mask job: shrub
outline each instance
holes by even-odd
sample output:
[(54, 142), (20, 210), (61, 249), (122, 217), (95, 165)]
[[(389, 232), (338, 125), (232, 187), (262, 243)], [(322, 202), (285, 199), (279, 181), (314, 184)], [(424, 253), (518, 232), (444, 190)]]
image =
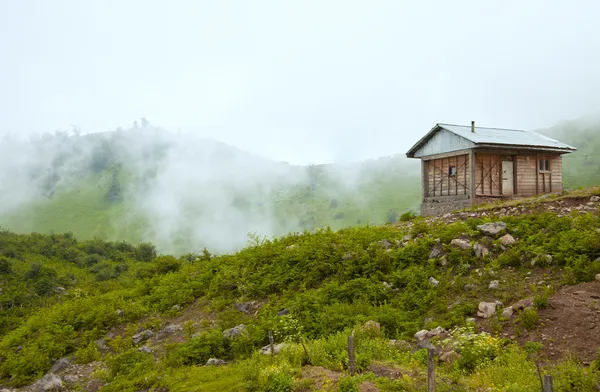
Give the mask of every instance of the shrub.
[(135, 250), (135, 258), (140, 261), (150, 262), (157, 256), (156, 248), (152, 243), (139, 243)]
[(11, 273), (12, 271), (12, 269), (10, 261), (6, 258), (4, 257), (0, 257), (0, 275), (7, 275)]
[(532, 308), (525, 308), (521, 313), (519, 319), (520, 321), (526, 329), (533, 329), (538, 325), (539, 321), (539, 315), (536, 309)]

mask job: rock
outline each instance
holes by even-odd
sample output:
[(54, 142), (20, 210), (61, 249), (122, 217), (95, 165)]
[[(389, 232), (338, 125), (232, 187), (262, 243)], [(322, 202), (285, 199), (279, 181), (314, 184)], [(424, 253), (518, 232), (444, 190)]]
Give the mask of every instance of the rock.
[(239, 303), (241, 304), (236, 304), (235, 307), (237, 310), (246, 314), (249, 315), (255, 311), (257, 307), (256, 305), (256, 301), (248, 301), (250, 302)]
[(503, 232), (507, 227), (506, 223), (500, 221), (498, 222), (488, 223), (476, 226), (484, 235), (488, 235), (494, 237)]
[(465, 290), (463, 291), (467, 291), (476, 290), (477, 289), (477, 285), (473, 284), (465, 284), (463, 288)]
[[(283, 349), (285, 346), (284, 342), (279, 344), (274, 344), (273, 347), (273, 353), (276, 354), (280, 353)], [(260, 349), (260, 353), (266, 355), (268, 354), (269, 355), (271, 354), (271, 350), (270, 345), (266, 345), (268, 346), (265, 346)]]
[(31, 386), (32, 390), (36, 392), (41, 392), (62, 389), (63, 385), (61, 378), (57, 375), (53, 373), (47, 373), (43, 378), (39, 380)]
[(408, 351), (412, 348), (411, 347), (410, 343), (404, 340), (390, 340), (387, 345), (392, 348), (396, 349), (400, 351)]
[(52, 373), (56, 373), (61, 371), (69, 367), (72, 361), (68, 358), (61, 358), (52, 365), (51, 371)]
[(382, 285), (387, 289), (391, 289), (393, 288), (393, 284), (386, 282), (382, 282)]
[(500, 238), (500, 243), (505, 246), (509, 246), (514, 244), (516, 242), (515, 238), (511, 235), (509, 234), (507, 234)]
[(480, 244), (475, 244), (474, 247), (474, 251), (477, 257), (481, 259), (482, 258), (486, 257), (489, 253), (489, 250), (485, 247)]
[(142, 342), (143, 341), (147, 340), (153, 336), (155, 334), (150, 330), (144, 330), (132, 336), (132, 340), (133, 344), (138, 344)]
[(369, 320), (363, 325), (361, 329), (364, 331), (369, 331), (380, 332), (380, 324), (375, 321), (371, 320)]
[(58, 287), (56, 287), (55, 292), (60, 295), (65, 293), (66, 289), (64, 287), (60, 286)]
[(523, 299), (512, 305), (513, 310), (521, 310), (529, 308), (533, 306), (533, 302), (532, 299)]
[(431, 250), (429, 255), (429, 259), (436, 259), (442, 256), (443, 254), (443, 249), (441, 245), (435, 245)]
[(288, 315), (290, 311), (291, 310), (287, 309), (288, 308), (282, 310), (277, 313), (277, 316), (281, 316)]
[(440, 264), (443, 268), (444, 267), (447, 265), (448, 261), (447, 256), (445, 255), (440, 258)]
[(379, 245), (381, 246), (385, 249), (391, 249), (393, 246), (391, 242), (390, 242), (386, 239), (383, 240), (378, 242)]
[(246, 332), (246, 327), (244, 324), (240, 324), (230, 329), (223, 331), (223, 336), (227, 338), (234, 338)]
[(428, 339), (429, 335), (429, 331), (427, 330), (422, 330), (415, 333), (415, 339), (417, 342), (418, 343)]
[(79, 379), (80, 378), (76, 375), (68, 374), (63, 377), (65, 382), (72, 384), (77, 383)]
[(499, 282), (498, 280), (495, 280), (491, 281), (489, 285), (489, 289), (498, 289), (499, 287)]
[(471, 246), (469, 242), (463, 239), (460, 239), (456, 238), (458, 239), (454, 239), (451, 241), (451, 245), (456, 247), (460, 249), (467, 250), (471, 248)]
[(438, 286), (440, 282), (439, 281), (432, 277), (431, 276), (428, 280), (428, 282), (429, 282), (431, 286), (436, 287)]
[(117, 317), (122, 317), (124, 315), (124, 311), (121, 309), (119, 309), (116, 311)]
[(151, 347), (147, 346), (143, 346), (138, 349), (138, 351), (145, 353), (152, 353), (154, 351)]
[(537, 264), (542, 263), (542, 265), (552, 264), (553, 259), (552, 255), (546, 254), (544, 255), (540, 255), (536, 257), (531, 261), (531, 265), (534, 266)]
[(109, 351), (110, 349), (110, 348), (106, 343), (106, 342), (105, 338), (101, 338), (95, 341), (96, 345), (99, 351)]
[(180, 325), (176, 324), (172, 324), (166, 326), (157, 333), (156, 338), (157, 339), (162, 339), (166, 337), (174, 334), (180, 331), (183, 331), (183, 327)]
[(440, 355), (440, 361), (447, 363), (451, 363), (455, 361), (460, 358), (460, 355), (454, 351), (447, 351), (449, 352), (445, 352)]
[(215, 358), (209, 358), (207, 362), (206, 361), (206, 366), (220, 366), (225, 364), (226, 362), (223, 360)]
[(478, 317), (486, 319), (492, 317), (496, 312), (496, 303), (490, 302), (480, 302), (478, 306), (478, 310), (477, 315)]
[(600, 274), (596, 274), (595, 276), (595, 280), (598, 281), (600, 281)]
[(504, 308), (502, 314), (505, 318), (509, 319), (513, 316), (514, 312), (512, 306), (511, 306)]
[(600, 196), (598, 196), (594, 195), (596, 196), (591, 196), (590, 198), (590, 202), (595, 202), (593, 203), (600, 202)]
[(175, 304), (177, 305), (172, 306), (171, 309), (171, 310), (176, 311), (180, 311), (182, 309), (181, 305)]

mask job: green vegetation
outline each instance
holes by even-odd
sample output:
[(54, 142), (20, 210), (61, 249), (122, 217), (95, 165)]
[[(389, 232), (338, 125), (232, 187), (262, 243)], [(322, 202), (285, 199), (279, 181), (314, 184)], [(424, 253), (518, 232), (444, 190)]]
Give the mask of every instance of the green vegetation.
[[(451, 224), (410, 217), (406, 223), (388, 226), (347, 228), (336, 232), (327, 228), (268, 240), (257, 237), (239, 253), (216, 256), (207, 251), (177, 257), (159, 254), (150, 243), (107, 242), (99, 239), (80, 241), (70, 234), (20, 235), (5, 231), (0, 232), (0, 378), (15, 386), (31, 383), (48, 372), (55, 361), (68, 355), (81, 364), (99, 361), (105, 365), (98, 367), (93, 377), (106, 384), (101, 391), (124, 391), (163, 386), (173, 390), (215, 390), (292, 391), (318, 381), (303, 372), (315, 366), (337, 374), (339, 390), (357, 390), (359, 383), (372, 382), (384, 391), (423, 390), (426, 352), (390, 345), (390, 339), (411, 339), (417, 331), (441, 326), (454, 331), (451, 339), (460, 358), (452, 363), (439, 363), (440, 390), (476, 390), (480, 388), (525, 391), (539, 386), (533, 360), (525, 349), (499, 335), (473, 334), (468, 318), (475, 317), (479, 301), (496, 300), (509, 304), (531, 295), (537, 308), (545, 308), (549, 292), (531, 287), (526, 278), (532, 271), (543, 275), (553, 290), (563, 285), (591, 281), (600, 270), (600, 220), (592, 214), (575, 214), (564, 217), (548, 214), (503, 218), (518, 242), (504, 250), (498, 240), (483, 239), (476, 226), (489, 218), (477, 218)], [(594, 367), (582, 367), (575, 358), (547, 365), (543, 371), (555, 375), (559, 390), (592, 391), (598, 375)], [(538, 311), (531, 307), (510, 321), (497, 314), (492, 320), (498, 333), (508, 325), (523, 330), (537, 327)], [(450, 245), (451, 240), (459, 237), (486, 244), (490, 253), (484, 258)], [(348, 375), (347, 338), (350, 333), (356, 337), (358, 375)], [(268, 330), (274, 331), (275, 343), (287, 343), (282, 352), (273, 358), (257, 351), (268, 344)], [(375, 364), (401, 370), (402, 377), (392, 380), (368, 371)], [(174, 321), (182, 325), (176, 339), (158, 338), (159, 332)], [(243, 323), (246, 327), (236, 337), (226, 337), (222, 332)], [(446, 254), (445, 260), (428, 258), (436, 245)], [(229, 362), (221, 367), (203, 366), (210, 357)], [(550, 262), (532, 265), (531, 260), (544, 254), (553, 255)], [(152, 332), (145, 343), (133, 344), (133, 335)], [(491, 279), (502, 279), (500, 288), (492, 292), (487, 288)], [(241, 311), (235, 306), (247, 302), (257, 310)], [(371, 319), (381, 327), (373, 329), (362, 327)], [(440, 283), (433, 286), (428, 279), (432, 277)], [(286, 316), (276, 315), (287, 308)], [(105, 348), (97, 342), (104, 338)]]

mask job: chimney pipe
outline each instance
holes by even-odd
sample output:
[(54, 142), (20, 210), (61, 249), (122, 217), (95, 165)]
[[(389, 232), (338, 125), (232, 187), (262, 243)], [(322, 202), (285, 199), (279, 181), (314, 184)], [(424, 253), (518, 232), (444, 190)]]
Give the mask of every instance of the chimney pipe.
[(471, 132), (474, 133), (475, 133), (475, 121), (471, 121)]

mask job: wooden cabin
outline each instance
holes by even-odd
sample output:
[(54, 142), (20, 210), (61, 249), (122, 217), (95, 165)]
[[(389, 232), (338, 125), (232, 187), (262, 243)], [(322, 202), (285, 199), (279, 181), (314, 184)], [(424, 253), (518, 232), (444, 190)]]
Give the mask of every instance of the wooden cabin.
[(445, 124), (437, 124), (406, 153), (407, 157), (422, 159), (422, 192), (421, 215), (427, 216), (443, 214), (480, 203), (503, 199), (510, 199), (527, 197), (539, 194), (562, 192), (562, 155), (576, 150), (576, 148), (532, 131), (477, 127), (473, 121), (470, 126)]

